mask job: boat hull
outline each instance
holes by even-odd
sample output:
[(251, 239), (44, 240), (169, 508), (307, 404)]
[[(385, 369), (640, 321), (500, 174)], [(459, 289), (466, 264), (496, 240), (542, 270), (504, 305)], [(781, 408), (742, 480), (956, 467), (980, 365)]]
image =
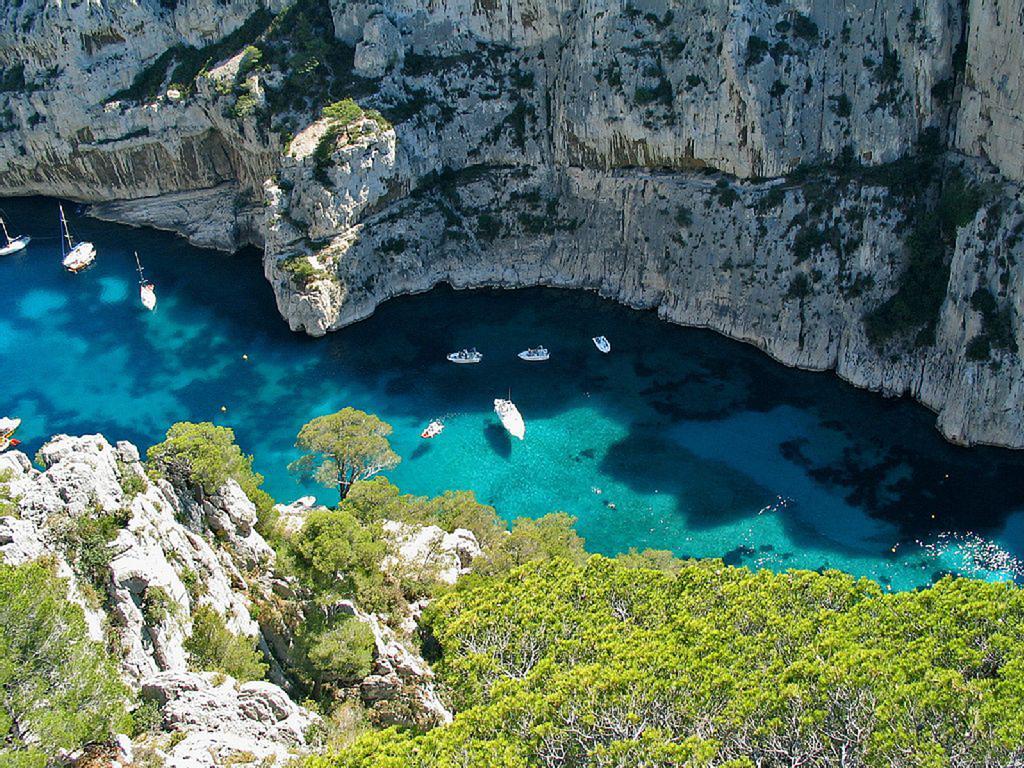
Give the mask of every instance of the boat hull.
[(24, 250), (30, 242), (31, 238), (27, 236), (22, 236), (11, 241), (6, 245), (0, 248), (0, 256), (5, 256)]
[(95, 259), (96, 255), (96, 250), (92, 243), (84, 242), (75, 246), (65, 257), (62, 262), (63, 266), (69, 271), (73, 273), (78, 273), (91, 266)]
[(494, 400), (494, 410), (505, 429), (514, 437), (523, 440), (525, 436), (525, 423), (520, 413), (517, 408), (511, 401), (499, 399)]
[(150, 286), (142, 286), (140, 289), (140, 299), (142, 304), (147, 310), (151, 311), (155, 309), (157, 301), (155, 290)]
[(452, 355), (447, 356), (448, 361), (457, 364), (464, 365), (473, 364), (477, 364), (481, 362), (482, 358), (459, 358)]
[(531, 355), (525, 351), (518, 354), (519, 359), (529, 362), (538, 362), (547, 361), (550, 355), (546, 353), (542, 355)]

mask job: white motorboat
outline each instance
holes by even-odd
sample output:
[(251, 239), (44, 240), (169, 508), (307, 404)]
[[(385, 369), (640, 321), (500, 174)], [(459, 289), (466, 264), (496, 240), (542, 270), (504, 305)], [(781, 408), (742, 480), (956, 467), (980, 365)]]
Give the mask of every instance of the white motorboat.
[(22, 420), (15, 418), (0, 418), (0, 453), (10, 447), (18, 445), (20, 441), (14, 438), (13, 434), (20, 425)]
[(528, 361), (547, 361), (550, 355), (548, 349), (542, 346), (535, 348), (529, 348), (519, 353), (518, 356), (521, 360)]
[(421, 438), (427, 439), (431, 439), (441, 434), (445, 426), (441, 420), (433, 420), (428, 425), (421, 433)]
[(96, 253), (94, 245), (90, 242), (75, 243), (70, 234), (65, 214), (62, 205), (59, 205), (62, 230), (62, 265), (71, 272), (77, 273), (89, 267), (95, 261)]
[(135, 258), (139, 275), (140, 297), (141, 302), (146, 309), (151, 311), (155, 309), (157, 301), (154, 284), (145, 279), (138, 254), (135, 252)]
[(6, 243), (0, 247), (0, 256), (5, 256), (23, 250), (29, 243), (31, 239), (29, 236), (20, 236), (15, 238), (11, 238), (6, 227), (4, 220), (0, 216), (0, 226)]
[(470, 349), (464, 349), (447, 355), (447, 360), (457, 364), (475, 364), (482, 361), (483, 355), (474, 348)]
[(611, 347), (610, 343), (606, 337), (602, 335), (603, 336), (594, 337), (592, 340), (598, 350), (607, 355), (611, 351)]
[(520, 413), (515, 405), (511, 400), (501, 399), (494, 399), (494, 411), (498, 416), (502, 424), (510, 434), (523, 441), (525, 434), (525, 423)]

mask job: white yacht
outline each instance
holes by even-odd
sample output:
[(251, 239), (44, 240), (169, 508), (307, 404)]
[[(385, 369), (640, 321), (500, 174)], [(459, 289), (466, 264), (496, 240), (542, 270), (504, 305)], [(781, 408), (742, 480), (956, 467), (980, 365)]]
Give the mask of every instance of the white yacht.
[(529, 348), (519, 353), (518, 356), (521, 360), (528, 361), (547, 361), (549, 358), (549, 352), (547, 348), (541, 346), (537, 348)]
[(473, 347), (472, 349), (464, 349), (447, 355), (447, 360), (457, 364), (475, 364), (482, 361), (483, 355)]
[(157, 301), (154, 284), (145, 279), (138, 254), (135, 252), (135, 258), (139, 275), (140, 297), (141, 302), (146, 309), (150, 311), (155, 309)]
[(23, 250), (29, 243), (31, 238), (28, 236), (20, 236), (15, 238), (11, 238), (4, 221), (0, 216), (0, 229), (2, 229), (2, 233), (6, 243), (0, 247), (0, 256), (5, 256)]
[(13, 434), (21, 423), (21, 419), (4, 417), (0, 419), (0, 453), (10, 447), (16, 446), (21, 442), (14, 438)]
[(501, 399), (494, 399), (494, 411), (498, 416), (502, 424), (510, 434), (523, 441), (525, 434), (525, 423), (520, 413), (515, 405), (511, 400)]
[(607, 338), (603, 336), (594, 337), (592, 340), (598, 350), (607, 355), (611, 350), (611, 345)]
[(421, 438), (426, 439), (431, 439), (441, 434), (445, 426), (441, 420), (433, 420), (428, 425), (421, 433)]
[(62, 205), (59, 205), (62, 230), (62, 265), (71, 272), (78, 273), (92, 264), (96, 256), (95, 246), (90, 242), (81, 242), (76, 244), (73, 240), (69, 231), (65, 214)]

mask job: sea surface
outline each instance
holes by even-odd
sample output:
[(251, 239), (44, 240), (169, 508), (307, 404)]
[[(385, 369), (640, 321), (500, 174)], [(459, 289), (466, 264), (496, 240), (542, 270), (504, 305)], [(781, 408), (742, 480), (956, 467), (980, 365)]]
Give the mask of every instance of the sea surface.
[[(192, 247), (173, 235), (70, 216), (75, 236), (96, 243), (97, 265), (76, 277), (61, 269), (56, 201), (40, 199), (0, 200), (11, 233), (30, 234), (34, 242), (20, 255), (0, 258), (0, 413), (24, 419), (20, 435), (30, 456), (53, 433), (100, 433), (148, 448), (177, 420), (210, 421), (232, 427), (275, 498), (286, 503), (310, 492), (327, 504), (337, 501), (333, 492), (299, 483), (287, 472), (298, 428), (312, 417), (351, 405), (377, 414), (394, 426), (393, 443), (403, 462), (387, 475), (406, 492), (430, 496), (448, 489), (470, 489), (507, 519), (562, 510), (573, 514), (590, 550), (609, 554), (650, 547), (757, 568), (838, 568), (900, 590), (925, 585), (949, 571), (997, 580), (1024, 576), (1024, 453), (950, 446), (935, 432), (933, 415), (916, 404), (855, 390), (832, 375), (788, 370), (757, 351), (708, 331), (680, 328), (587, 293), (543, 289), (456, 292), (447, 287), (391, 301), (365, 321), (319, 340), (292, 333), (278, 314), (255, 250), (229, 255)], [(493, 398), (511, 396), (527, 421), (525, 441), (506, 435), (492, 411)], [(133, 249), (157, 287), (159, 307), (150, 314), (139, 303)], [(480, 366), (457, 366), (445, 362), (445, 353), (473, 345), (486, 355)], [(549, 363), (522, 363), (515, 353), (542, 343), (552, 351)], [(448, 428), (432, 442), (418, 437), (425, 424), (440, 416)], [(589, 340), (607, 334), (614, 351), (602, 356)]]

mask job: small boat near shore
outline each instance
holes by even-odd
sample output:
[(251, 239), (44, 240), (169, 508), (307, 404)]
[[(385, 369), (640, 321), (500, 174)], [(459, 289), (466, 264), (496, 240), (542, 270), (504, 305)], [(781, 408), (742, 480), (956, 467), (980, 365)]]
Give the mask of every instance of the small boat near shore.
[(154, 284), (146, 280), (143, 273), (143, 269), (137, 252), (134, 253), (137, 264), (137, 268), (139, 276), (140, 296), (141, 302), (146, 309), (150, 311), (155, 309), (157, 301)]
[(520, 440), (523, 440), (525, 435), (525, 423), (518, 409), (512, 401), (507, 399), (494, 399), (494, 411), (498, 416), (502, 424), (509, 433)]
[(447, 355), (447, 360), (456, 364), (476, 364), (482, 362), (483, 356), (475, 347), (470, 349), (463, 349), (457, 352), (453, 352)]
[(433, 420), (428, 425), (421, 433), (421, 438), (426, 439), (431, 439), (441, 434), (445, 426), (441, 420)]
[(0, 216), (0, 227), (5, 241), (4, 245), (0, 246), (0, 256), (4, 256), (12, 254), (22, 250), (28, 245), (31, 239), (29, 236), (20, 236), (12, 239), (6, 227), (4, 219)]
[(59, 205), (62, 234), (62, 265), (73, 273), (81, 272), (94, 262), (96, 255), (95, 246), (90, 242), (75, 243), (70, 233), (63, 207)]
[(21, 442), (12, 436), (21, 423), (21, 419), (4, 417), (6, 418), (0, 418), (0, 452), (4, 451), (11, 447), (18, 446)]
[(547, 361), (550, 357), (548, 349), (542, 346), (535, 348), (529, 348), (519, 353), (518, 354), (519, 359), (526, 361)]
[(592, 338), (592, 340), (598, 350), (605, 354), (611, 353), (611, 345), (607, 338), (603, 335)]

